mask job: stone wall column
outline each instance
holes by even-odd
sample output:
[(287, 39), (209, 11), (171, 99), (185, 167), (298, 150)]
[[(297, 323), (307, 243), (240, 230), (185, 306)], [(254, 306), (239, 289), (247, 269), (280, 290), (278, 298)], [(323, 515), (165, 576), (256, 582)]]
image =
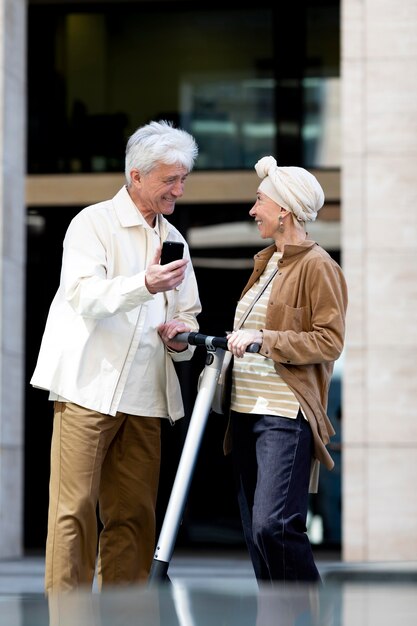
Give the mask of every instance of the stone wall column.
[(342, 261), (349, 285), (350, 297), (343, 391), (343, 558), (347, 561), (417, 560), (417, 80), (417, 0), (342, 0), (342, 175)]
[(26, 13), (27, 9), (25, 0), (0, 0), (0, 295), (0, 519), (0, 558), (21, 556), (23, 547), (23, 487), (24, 409), (23, 404), (24, 392), (24, 334), (25, 286), (25, 173), (26, 169), (25, 130), (26, 123), (25, 110), (25, 87)]

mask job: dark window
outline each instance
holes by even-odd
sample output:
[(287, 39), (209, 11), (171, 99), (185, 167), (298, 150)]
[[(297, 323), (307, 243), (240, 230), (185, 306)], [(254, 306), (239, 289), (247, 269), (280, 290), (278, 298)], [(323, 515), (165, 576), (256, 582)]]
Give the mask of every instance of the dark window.
[(125, 141), (137, 127), (153, 119), (168, 119), (190, 131), (197, 139), (200, 149), (196, 169), (251, 169), (258, 158), (267, 154), (277, 154), (281, 163), (295, 163), (311, 167), (337, 167), (339, 163), (339, 2), (331, 0), (312, 1), (302, 8), (296, 3), (259, 2), (254, 6), (235, 8), (227, 1), (196, 8), (193, 2), (56, 2), (38, 0), (29, 3), (28, 38), (28, 172), (33, 173), (123, 171)]

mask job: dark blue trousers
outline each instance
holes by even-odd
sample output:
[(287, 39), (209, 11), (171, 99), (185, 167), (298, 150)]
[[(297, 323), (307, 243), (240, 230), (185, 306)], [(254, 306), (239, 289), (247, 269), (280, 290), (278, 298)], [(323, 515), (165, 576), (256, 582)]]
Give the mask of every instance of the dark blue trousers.
[(275, 416), (246, 414), (232, 412), (233, 463), (237, 485), (238, 500), (244, 535), (256, 576), (258, 581), (319, 582), (320, 578), (314, 559), (310, 542), (306, 533), (306, 522), (309, 498), (308, 494), (310, 470), (313, 448), (313, 439), (309, 424), (299, 412), (296, 419)]

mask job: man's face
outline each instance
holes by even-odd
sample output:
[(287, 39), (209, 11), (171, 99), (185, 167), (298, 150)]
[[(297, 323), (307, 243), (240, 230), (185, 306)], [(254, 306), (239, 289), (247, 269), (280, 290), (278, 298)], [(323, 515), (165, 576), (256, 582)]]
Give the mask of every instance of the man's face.
[(174, 212), (176, 200), (181, 198), (184, 192), (184, 186), (189, 172), (184, 166), (177, 164), (171, 165), (159, 164), (149, 173), (143, 176), (139, 170), (132, 170), (131, 175), (132, 183), (129, 188), (129, 192), (133, 200), (149, 224), (153, 225), (157, 214), (169, 216)]

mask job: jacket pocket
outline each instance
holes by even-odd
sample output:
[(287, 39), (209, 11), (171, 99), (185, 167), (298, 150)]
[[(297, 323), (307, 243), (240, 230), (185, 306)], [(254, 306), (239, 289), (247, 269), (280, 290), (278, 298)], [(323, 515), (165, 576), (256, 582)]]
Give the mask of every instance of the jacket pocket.
[(292, 307), (282, 303), (269, 305), (267, 315), (267, 328), (273, 330), (291, 330), (296, 332), (309, 331), (311, 330), (311, 315), (308, 307)]

